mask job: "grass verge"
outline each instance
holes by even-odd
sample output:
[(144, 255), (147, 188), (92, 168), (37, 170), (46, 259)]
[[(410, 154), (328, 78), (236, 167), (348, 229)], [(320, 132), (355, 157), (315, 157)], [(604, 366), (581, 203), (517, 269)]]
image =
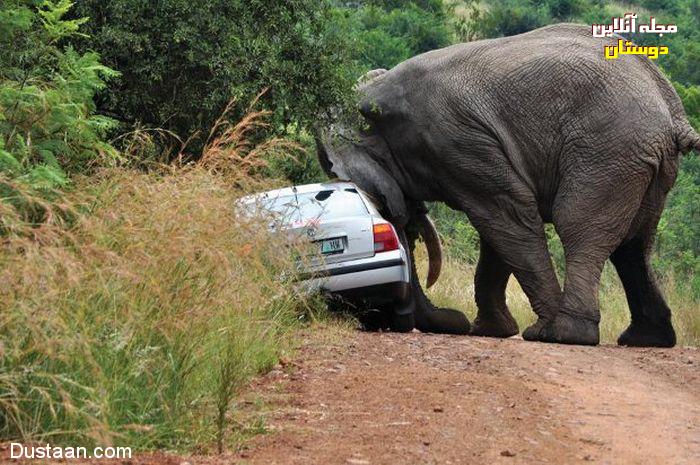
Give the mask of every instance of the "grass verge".
[(82, 182), (65, 203), (80, 211), (69, 229), (44, 226), (31, 240), (19, 235), (7, 235), (0, 249), (0, 388), (0, 439), (128, 446), (143, 449), (223, 448), (232, 427), (228, 419), (238, 394), (251, 377), (270, 368), (290, 345), (291, 335), (304, 317), (322, 307), (299, 297), (290, 285), (278, 278), (293, 268), (293, 261), (261, 224), (243, 223), (233, 215), (233, 200), (243, 192), (212, 172), (196, 168), (169, 174), (149, 174), (128, 170), (114, 170)]

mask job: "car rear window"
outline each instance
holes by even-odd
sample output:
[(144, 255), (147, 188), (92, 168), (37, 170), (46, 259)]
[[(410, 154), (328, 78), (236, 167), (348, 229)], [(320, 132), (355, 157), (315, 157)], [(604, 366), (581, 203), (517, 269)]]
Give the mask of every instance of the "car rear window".
[(357, 191), (345, 190), (323, 190), (323, 191), (283, 196), (272, 199), (268, 199), (270, 203), (266, 203), (265, 208), (270, 211), (282, 215), (282, 220), (288, 222), (305, 221), (313, 219), (321, 219), (325, 220), (356, 216), (363, 216), (369, 213)]

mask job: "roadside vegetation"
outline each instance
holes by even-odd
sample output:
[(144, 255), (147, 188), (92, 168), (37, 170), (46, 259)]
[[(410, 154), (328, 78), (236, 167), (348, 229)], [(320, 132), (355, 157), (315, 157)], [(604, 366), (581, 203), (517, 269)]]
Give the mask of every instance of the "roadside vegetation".
[[(232, 421), (238, 394), (252, 376), (270, 369), (295, 343), (296, 330), (324, 312), (321, 302), (298, 295), (291, 284), (293, 261), (267, 234), (264, 225), (245, 222), (232, 213), (235, 198), (273, 186), (324, 179), (315, 157), (310, 129), (326, 120), (328, 108), (352, 104), (352, 85), (362, 72), (379, 67), (389, 68), (413, 55), (461, 41), (514, 34), (559, 21), (604, 22), (630, 10), (678, 25), (678, 34), (662, 39), (672, 50), (658, 62), (673, 81), (697, 130), (700, 123), (700, 0), (605, 2), (597, 0), (466, 0), (321, 0), (165, 0), (154, 4), (134, 0), (4, 0), (0, 7), (0, 441), (21, 440), (210, 451), (231, 447), (247, 426)], [(662, 278), (682, 344), (700, 345), (700, 159), (694, 153), (683, 158), (680, 175), (660, 224), (654, 264)], [(465, 216), (435, 204), (431, 211), (445, 240), (447, 256), (444, 276), (431, 292), (437, 303), (475, 312), (471, 283), (478, 252), (478, 237)], [(607, 267), (601, 289), (604, 341), (613, 342), (629, 318), (624, 295), (613, 269)], [(513, 279), (507, 297), (522, 329), (533, 316), (526, 299)], [(554, 230), (549, 230), (552, 257), (561, 272), (564, 258)]]
[(28, 236), (8, 234), (0, 258), (1, 301), (0, 432), (3, 438), (44, 439), (54, 442), (93, 442), (151, 448), (217, 447), (227, 439), (230, 413), (239, 391), (252, 375), (269, 370), (292, 344), (291, 332), (321, 308), (299, 295), (280, 277), (294, 270), (289, 254), (280, 254), (279, 244), (268, 236), (265, 224), (244, 224), (233, 215), (232, 202), (243, 191), (231, 187), (231, 180), (195, 166), (154, 174), (122, 169), (104, 170), (88, 179), (76, 178), (76, 192), (61, 198), (59, 207), (76, 213), (70, 227), (46, 223)]

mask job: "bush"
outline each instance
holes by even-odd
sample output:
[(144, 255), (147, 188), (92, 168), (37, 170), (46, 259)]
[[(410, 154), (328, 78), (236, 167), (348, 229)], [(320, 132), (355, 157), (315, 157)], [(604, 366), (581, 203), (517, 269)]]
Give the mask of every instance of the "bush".
[(99, 55), (93, 52), (78, 53), (70, 46), (60, 45), (63, 41), (76, 36), (85, 19), (65, 20), (64, 16), (73, 4), (67, 0), (44, 1), (37, 7), (33, 6), (38, 2), (14, 0), (5, 2), (0, 7), (0, 173), (8, 178), (17, 180), (38, 188), (47, 189), (66, 186), (69, 181), (66, 173), (83, 171), (98, 160), (113, 159), (118, 155), (105, 138), (107, 132), (115, 126), (115, 120), (95, 115), (94, 94), (105, 88), (106, 80), (117, 77), (118, 73), (101, 64)]
[(351, 38), (354, 45), (353, 56), (363, 70), (379, 68), (390, 68), (412, 56), (449, 45), (453, 42), (454, 34), (447, 16), (449, 9), (442, 0), (428, 0), (420, 2), (371, 1), (364, 5), (339, 9), (338, 22)]
[[(74, 190), (52, 202), (72, 214), (71, 224), (46, 223), (37, 229), (16, 217), (8, 224), (0, 202), (0, 214), (5, 224), (5, 237), (0, 246), (0, 404), (0, 440), (36, 441), (51, 437), (54, 442), (76, 444), (114, 443), (141, 448), (180, 448), (195, 444), (222, 449), (231, 430), (230, 418), (237, 395), (251, 376), (271, 368), (287, 345), (289, 333), (316, 303), (295, 291), (293, 283), (296, 267), (295, 256), (309, 252), (280, 246), (279, 239), (268, 233), (267, 222), (234, 215), (234, 198), (267, 187), (271, 182), (261, 176), (270, 158), (283, 151), (296, 150), (295, 144), (271, 138), (257, 145), (246, 137), (264, 125), (266, 113), (257, 111), (232, 124), (223, 114), (210, 135), (198, 166), (162, 167), (159, 173), (117, 169), (77, 178)], [(11, 184), (18, 196), (27, 196), (23, 186)]]
[(349, 94), (355, 73), (348, 71), (344, 38), (329, 20), (332, 13), (326, 1), (298, 0), (281, 2), (269, 0), (167, 0), (153, 3), (136, 0), (80, 0), (75, 15), (91, 17), (85, 31), (90, 35), (80, 43), (80, 50), (98, 50), (107, 64), (123, 73), (100, 97), (98, 105), (101, 112), (115, 117), (133, 127), (163, 128), (185, 139), (190, 138), (187, 153), (197, 153), (216, 118), (230, 100), (249, 101), (263, 89), (269, 88), (260, 103), (273, 112), (272, 123), (265, 133), (283, 134), (291, 122), (301, 129), (314, 123), (325, 109), (341, 102)]
[(693, 294), (696, 298), (700, 298), (700, 240), (700, 211), (698, 207), (700, 203), (700, 160), (697, 155), (690, 155), (684, 157), (681, 162), (681, 169), (675, 185), (670, 194), (660, 222), (656, 246), (656, 252), (655, 265), (663, 272), (673, 271), (678, 276), (685, 276), (689, 279), (677, 283)]

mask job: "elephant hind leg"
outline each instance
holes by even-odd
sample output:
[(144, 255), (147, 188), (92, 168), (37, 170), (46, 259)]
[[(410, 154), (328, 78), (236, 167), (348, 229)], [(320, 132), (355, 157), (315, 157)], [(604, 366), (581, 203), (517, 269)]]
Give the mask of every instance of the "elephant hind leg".
[(582, 185), (574, 175), (561, 183), (553, 214), (554, 224), (563, 244), (566, 260), (566, 275), (562, 300), (558, 314), (544, 331), (545, 340), (562, 343), (596, 345), (599, 341), (599, 327), (600, 317), (598, 295), (601, 274), (605, 262), (624, 240), (637, 216), (652, 175), (651, 170), (644, 166), (624, 166), (618, 169), (614, 166), (601, 166), (601, 173), (617, 173), (617, 182), (591, 177), (589, 184)]
[(512, 316), (506, 304), (506, 288), (511, 272), (510, 267), (498, 257), (495, 251), (483, 238), (481, 241), (480, 254), (475, 276), (475, 298), (478, 308), (478, 312), (471, 331), (471, 335), (505, 338), (518, 334), (519, 330), (517, 323)]
[(676, 342), (676, 336), (671, 321), (671, 311), (666, 303), (653, 275), (649, 260), (651, 238), (634, 238), (618, 247), (612, 255), (611, 259), (623, 284), (631, 313), (631, 324), (621, 335), (618, 339), (618, 344), (627, 346), (648, 347), (673, 347)]

